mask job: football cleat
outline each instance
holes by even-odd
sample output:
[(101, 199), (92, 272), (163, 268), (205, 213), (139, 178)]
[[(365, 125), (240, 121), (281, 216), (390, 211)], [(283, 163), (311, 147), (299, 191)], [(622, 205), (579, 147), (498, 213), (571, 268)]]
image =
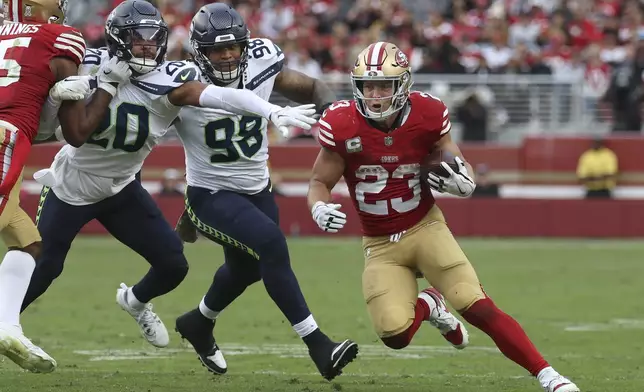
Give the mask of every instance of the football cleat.
[(452, 314), (451, 314), (447, 308), (443, 295), (434, 288), (427, 288), (418, 295), (419, 298), (429, 303), (427, 304), (436, 303), (435, 307), (430, 306), (431, 311), (429, 317), (426, 321), (438, 329), (445, 339), (457, 349), (464, 349), (469, 343), (469, 336), (467, 330), (462, 322)]
[(544, 391), (549, 392), (580, 392), (580, 389), (576, 385), (566, 378), (560, 375), (553, 378), (545, 385), (543, 385)]
[(227, 364), (222, 352), (216, 344), (213, 334), (215, 320), (210, 320), (203, 316), (198, 308), (184, 314), (176, 319), (175, 331), (179, 333), (182, 338), (187, 340), (193, 347), (197, 354), (198, 359), (207, 370), (214, 374), (221, 375), (227, 373)]
[(354, 342), (350, 340), (346, 340), (341, 343), (337, 343), (331, 342), (319, 345), (309, 347), (309, 354), (316, 365), (321, 375), (329, 381), (342, 374), (342, 369), (355, 359), (358, 353), (358, 345)]
[(39, 347), (33, 344), (23, 333), (20, 327), (11, 325), (4, 323), (0, 323), (0, 354), (5, 356), (22, 368), (31, 372), (38, 373), (49, 373), (55, 370), (57, 366), (56, 361)]
[(164, 348), (169, 344), (169, 334), (164, 324), (158, 316), (152, 311), (153, 307), (151, 303), (145, 304), (144, 308), (140, 310), (132, 308), (128, 303), (127, 299), (128, 291), (128, 287), (122, 282), (119, 289), (117, 289), (116, 300), (123, 310), (130, 314), (135, 320), (139, 326), (141, 333), (146, 340), (155, 347)]

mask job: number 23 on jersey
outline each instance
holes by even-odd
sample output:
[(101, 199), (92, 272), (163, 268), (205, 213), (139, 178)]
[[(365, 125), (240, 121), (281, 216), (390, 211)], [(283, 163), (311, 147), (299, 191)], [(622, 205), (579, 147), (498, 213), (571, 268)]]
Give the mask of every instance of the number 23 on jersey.
[[(362, 165), (356, 170), (355, 175), (360, 180), (355, 186), (355, 195), (360, 211), (374, 215), (389, 215), (394, 211), (398, 213), (405, 213), (415, 209), (420, 205), (422, 191), (419, 178), (420, 170), (420, 164), (404, 164), (399, 166), (391, 173), (381, 165)], [(367, 202), (367, 198), (372, 199), (379, 199), (385, 191), (387, 187), (391, 187), (393, 192), (397, 194), (405, 194), (406, 197), (397, 197), (386, 199), (382, 199), (371, 202)]]

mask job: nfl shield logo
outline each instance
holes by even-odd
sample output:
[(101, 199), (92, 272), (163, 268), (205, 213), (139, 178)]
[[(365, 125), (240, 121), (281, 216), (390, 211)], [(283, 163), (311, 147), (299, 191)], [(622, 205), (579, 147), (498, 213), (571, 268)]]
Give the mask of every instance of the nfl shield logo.
[(391, 146), (393, 143), (393, 137), (391, 136), (386, 136), (384, 139), (384, 144), (387, 146)]

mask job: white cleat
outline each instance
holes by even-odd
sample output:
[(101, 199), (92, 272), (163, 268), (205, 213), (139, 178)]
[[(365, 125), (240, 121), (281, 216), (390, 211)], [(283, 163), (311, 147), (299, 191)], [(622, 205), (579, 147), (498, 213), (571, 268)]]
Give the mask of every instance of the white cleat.
[(580, 392), (580, 389), (576, 385), (566, 378), (560, 375), (558, 375), (550, 380), (546, 385), (543, 385), (544, 390), (547, 392)]
[(151, 303), (145, 304), (144, 308), (140, 310), (132, 308), (128, 303), (127, 299), (128, 291), (128, 287), (123, 283), (121, 283), (120, 287), (117, 291), (116, 300), (119, 305), (134, 318), (137, 323), (144, 338), (151, 344), (156, 347), (163, 348), (168, 346), (169, 342), (169, 334), (164, 324), (158, 316), (152, 311), (153, 307)]
[[(462, 322), (451, 313), (448, 310), (443, 296), (435, 288), (429, 288), (421, 291), (418, 297), (426, 301), (430, 306), (431, 311), (429, 319), (427, 320), (430, 324), (438, 329), (445, 339), (457, 349), (464, 349), (469, 343), (469, 336), (467, 330)], [(434, 302), (437, 306), (431, 306)]]
[(20, 327), (11, 325), (4, 323), (0, 323), (0, 354), (5, 356), (22, 368), (31, 372), (38, 373), (49, 373), (55, 370), (57, 366), (56, 361), (39, 347), (33, 344), (23, 333)]

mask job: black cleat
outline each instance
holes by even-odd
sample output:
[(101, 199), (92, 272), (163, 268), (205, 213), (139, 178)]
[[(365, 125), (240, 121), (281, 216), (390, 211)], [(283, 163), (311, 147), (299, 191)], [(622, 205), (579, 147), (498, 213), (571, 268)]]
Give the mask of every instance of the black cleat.
[(184, 314), (176, 319), (175, 331), (179, 333), (182, 338), (188, 340), (195, 350), (202, 365), (209, 371), (215, 374), (221, 375), (227, 373), (227, 365), (222, 352), (217, 345), (213, 336), (213, 332), (215, 321), (205, 318), (197, 308)]
[(330, 381), (342, 374), (342, 369), (356, 358), (358, 353), (358, 345), (354, 342), (350, 340), (346, 340), (341, 343), (335, 343), (331, 342), (323, 345), (309, 347), (309, 354), (316, 365), (321, 375), (326, 379)]

